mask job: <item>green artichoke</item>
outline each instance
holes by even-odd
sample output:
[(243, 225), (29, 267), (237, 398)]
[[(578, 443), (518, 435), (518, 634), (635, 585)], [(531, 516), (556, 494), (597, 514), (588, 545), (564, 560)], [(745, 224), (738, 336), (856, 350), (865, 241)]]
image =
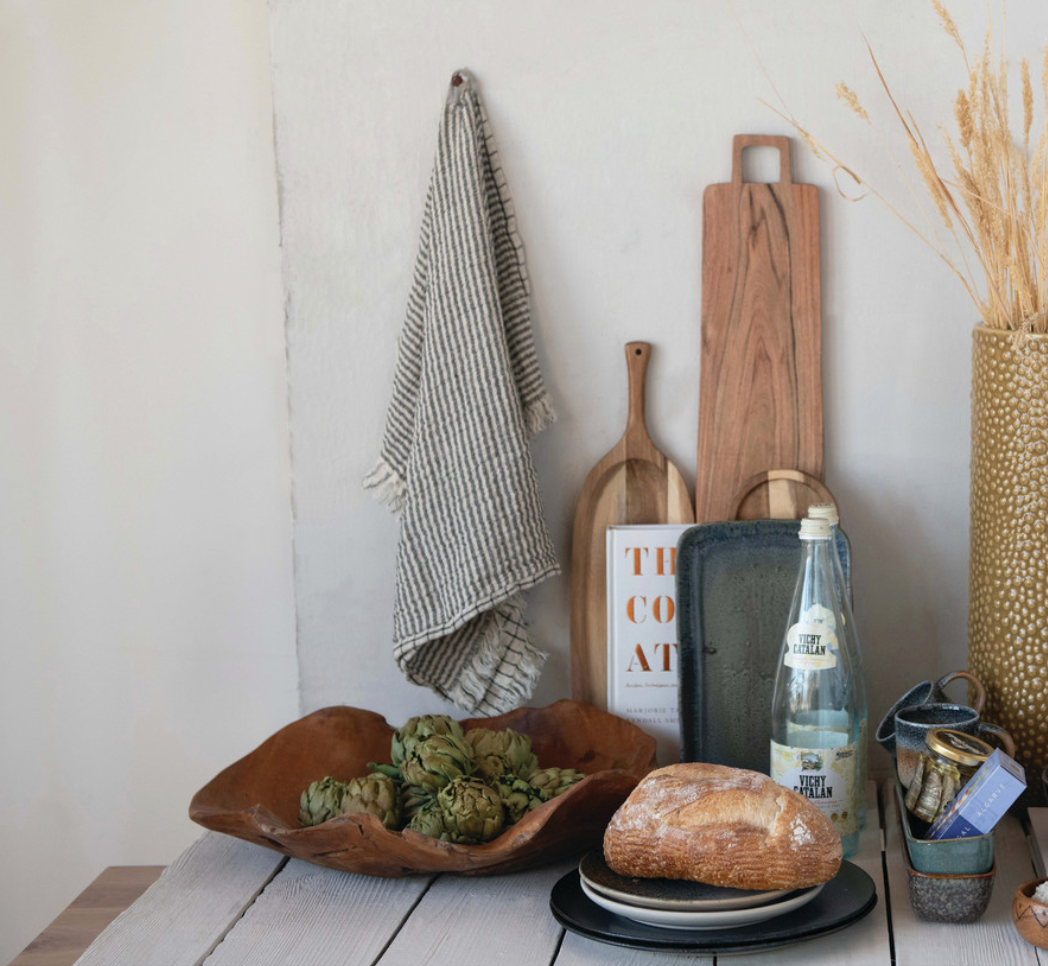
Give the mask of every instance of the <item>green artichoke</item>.
[(346, 786), (342, 800), (340, 814), (365, 812), (376, 816), (385, 828), (396, 829), (400, 823), (401, 807), (399, 789), (393, 779), (383, 774), (375, 773), (352, 779)]
[(572, 768), (549, 767), (535, 772), (528, 778), (528, 782), (535, 788), (549, 793), (551, 797), (555, 797), (563, 792), (572, 785), (583, 779), (585, 775)]
[(505, 775), (516, 777), (509, 760), (505, 756), (498, 754), (489, 754), (475, 759), (475, 774), (490, 784), (494, 784), (498, 780)]
[(418, 810), (404, 828), (432, 837), (447, 840), (447, 834), (443, 814), (440, 808), (435, 802)]
[(393, 766), (399, 769), (417, 743), (435, 735), (451, 735), (459, 739), (463, 739), (463, 729), (459, 723), (444, 715), (423, 715), (411, 718), (399, 729), (393, 733), (391, 745), (391, 759)]
[(300, 795), (300, 823), (304, 826), (318, 825), (343, 813), (340, 807), (347, 788), (347, 784), (328, 776), (321, 780), (314, 782)]
[(436, 792), (410, 785), (404, 785), (401, 794), (401, 811), (404, 819), (411, 819), (422, 809), (436, 804)]
[(553, 796), (547, 791), (536, 788), (526, 781), (511, 774), (500, 778), (494, 786), (499, 793), (505, 810), (506, 824), (514, 824), (522, 818), (528, 811), (532, 810), (547, 801)]
[(462, 776), (453, 779), (438, 793), (438, 803), (443, 816), (446, 834), (449, 841), (462, 844), (480, 844), (495, 838), (504, 828), (504, 809), (499, 793), (479, 778)]
[(434, 735), (416, 743), (402, 763), (401, 772), (407, 784), (432, 793), (437, 792), (455, 778), (472, 774), (474, 766), (473, 755), (464, 740), (451, 734)]
[(511, 729), (496, 731), (484, 728), (474, 728), (465, 733), (465, 739), (479, 760), (491, 755), (498, 755), (506, 759), (511, 770), (521, 778), (528, 778), (538, 767), (537, 758), (533, 752), (530, 738)]

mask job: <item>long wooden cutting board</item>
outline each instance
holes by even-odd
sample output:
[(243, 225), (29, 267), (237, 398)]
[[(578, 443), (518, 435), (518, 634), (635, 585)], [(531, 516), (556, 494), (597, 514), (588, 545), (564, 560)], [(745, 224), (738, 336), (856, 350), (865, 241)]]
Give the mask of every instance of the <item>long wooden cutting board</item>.
[(613, 525), (693, 523), (694, 515), (688, 489), (678, 469), (656, 448), (647, 431), (645, 413), (646, 373), (651, 351), (650, 343), (630, 342), (625, 348), (629, 379), (629, 403), (627, 427), (619, 443), (599, 461), (586, 478), (576, 506), (573, 533), (571, 586), (571, 674), (573, 699), (607, 709), (607, 610), (606, 529)]
[[(819, 205), (816, 186), (792, 183), (789, 137), (740, 134), (733, 139), (732, 183), (709, 185), (704, 192), (700, 392), (696, 498), (696, 518), (700, 523), (733, 519), (733, 500), (741, 484), (760, 472), (783, 469), (800, 471), (820, 481), (824, 480), (822, 393)], [(755, 145), (778, 148), (781, 160), (780, 181), (772, 184), (742, 182), (742, 151)]]

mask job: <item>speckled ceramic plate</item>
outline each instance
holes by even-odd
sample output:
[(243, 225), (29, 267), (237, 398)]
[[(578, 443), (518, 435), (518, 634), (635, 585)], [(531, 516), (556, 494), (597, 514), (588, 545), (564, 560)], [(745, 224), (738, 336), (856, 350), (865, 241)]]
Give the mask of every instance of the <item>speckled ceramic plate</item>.
[(694, 912), (753, 908), (767, 904), (788, 894), (793, 890), (754, 891), (719, 887), (685, 880), (636, 878), (620, 876), (606, 864), (601, 851), (593, 851), (584, 856), (578, 869), (584, 886), (612, 900), (640, 907), (685, 912)]
[(789, 893), (781, 899), (752, 908), (689, 911), (654, 909), (616, 901), (592, 889), (580, 877), (580, 883), (583, 893), (594, 903), (610, 912), (632, 921), (662, 928), (670, 928), (680, 930), (721, 930), (754, 925), (791, 912), (807, 904), (822, 890), (823, 885)]
[(583, 892), (578, 870), (571, 871), (557, 882), (551, 891), (550, 908), (553, 915), (566, 929), (596, 941), (634, 948), (711, 955), (743, 954), (790, 945), (838, 931), (860, 920), (876, 906), (876, 889), (870, 876), (847, 860), (838, 873), (812, 901), (788, 915), (776, 917), (761, 923), (716, 930), (677, 929), (636, 922), (600, 907)]
[[(767, 772), (769, 761), (770, 708), (778, 659), (801, 558), (798, 520), (752, 520), (698, 525), (685, 531), (679, 540), (676, 560), (677, 582), (677, 627), (679, 641), (681, 760), (706, 762)], [(846, 536), (838, 532), (837, 545), (846, 581), (850, 581), (850, 553)]]

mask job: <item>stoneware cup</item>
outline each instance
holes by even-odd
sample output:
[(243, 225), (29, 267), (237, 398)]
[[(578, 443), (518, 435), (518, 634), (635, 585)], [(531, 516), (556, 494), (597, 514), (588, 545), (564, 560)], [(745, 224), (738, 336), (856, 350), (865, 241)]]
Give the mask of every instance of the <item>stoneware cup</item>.
[(929, 731), (936, 728), (948, 728), (979, 737), (990, 735), (999, 739), (1007, 755), (1014, 757), (1016, 749), (1015, 743), (1009, 734), (997, 725), (980, 720), (979, 714), (974, 708), (962, 705), (943, 703), (928, 703), (901, 709), (895, 716), (896, 767), (900, 782), (907, 790), (913, 778), (919, 757), (926, 747), (926, 738)]
[(974, 692), (972, 706), (976, 712), (981, 714), (985, 703), (985, 687), (973, 674), (963, 670), (949, 672), (936, 682), (924, 681), (914, 686), (895, 702), (882, 719), (875, 734), (876, 739), (891, 755), (895, 756), (895, 715), (905, 708), (931, 703), (949, 703), (944, 689), (952, 680), (963, 679), (970, 683)]
[(1045, 883), (1048, 879), (1041, 878), (1031, 880), (1018, 887), (1013, 898), (1012, 910), (1013, 920), (1020, 935), (1025, 941), (1038, 948), (1048, 950), (1048, 905), (1036, 902), (1032, 897), (1034, 892), (1039, 885)]

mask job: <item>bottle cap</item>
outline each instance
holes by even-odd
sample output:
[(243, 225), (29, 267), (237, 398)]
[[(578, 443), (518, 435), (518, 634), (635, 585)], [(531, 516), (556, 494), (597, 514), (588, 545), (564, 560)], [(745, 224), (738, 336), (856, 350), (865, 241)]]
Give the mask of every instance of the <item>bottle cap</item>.
[(808, 516), (814, 519), (825, 519), (832, 525), (839, 525), (839, 515), (837, 507), (834, 503), (821, 503), (810, 505), (808, 509)]
[(828, 521), (824, 519), (814, 519), (809, 517), (802, 520), (800, 527), (800, 539), (829, 539), (831, 535), (830, 525)]
[(926, 744), (929, 750), (966, 767), (976, 767), (982, 765), (994, 750), (988, 743), (965, 733), (952, 729), (940, 728), (930, 730), (926, 737)]

